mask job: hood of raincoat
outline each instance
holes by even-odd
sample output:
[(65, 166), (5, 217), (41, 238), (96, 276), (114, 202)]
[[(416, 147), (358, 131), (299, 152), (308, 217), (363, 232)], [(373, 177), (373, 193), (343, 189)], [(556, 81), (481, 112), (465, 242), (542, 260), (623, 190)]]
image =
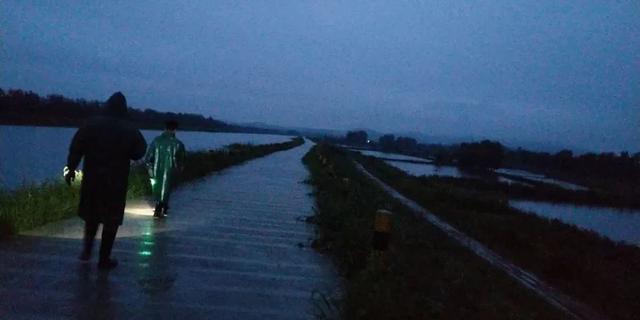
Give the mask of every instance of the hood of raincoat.
[(125, 96), (120, 92), (116, 92), (107, 100), (106, 105), (106, 109), (105, 111), (107, 115), (118, 117), (124, 117), (127, 112), (127, 104)]

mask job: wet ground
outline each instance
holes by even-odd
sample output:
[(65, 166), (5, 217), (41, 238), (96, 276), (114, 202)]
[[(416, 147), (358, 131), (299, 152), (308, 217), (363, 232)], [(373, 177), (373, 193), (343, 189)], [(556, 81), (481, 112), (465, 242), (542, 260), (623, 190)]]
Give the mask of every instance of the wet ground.
[(81, 247), (82, 225), (79, 219), (72, 219), (49, 225), (0, 244), (0, 319), (55, 319), (60, 318), (99, 319), (193, 319), (308, 319), (321, 312), (321, 296), (335, 293), (338, 286), (337, 278), (327, 257), (321, 256), (308, 247), (314, 229), (300, 218), (312, 214), (313, 199), (309, 195), (310, 187), (302, 182), (308, 175), (300, 159), (310, 147), (308, 143), (303, 146), (275, 154), (234, 167), (183, 187), (173, 194), (169, 218), (160, 221), (151, 219), (151, 208), (142, 201), (128, 203), (126, 217), (115, 244), (113, 256), (121, 262), (115, 270), (108, 272), (97, 271), (96, 264), (97, 245), (91, 263), (82, 264), (77, 259)]

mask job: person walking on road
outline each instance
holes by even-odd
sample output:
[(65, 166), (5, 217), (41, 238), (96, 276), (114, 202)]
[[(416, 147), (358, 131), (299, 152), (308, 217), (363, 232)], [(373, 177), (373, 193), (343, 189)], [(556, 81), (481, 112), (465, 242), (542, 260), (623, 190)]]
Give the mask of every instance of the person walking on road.
[(103, 225), (102, 238), (99, 255), (98, 268), (102, 270), (114, 269), (117, 265), (117, 260), (110, 258), (118, 228), (123, 221), (131, 160), (138, 160), (144, 156), (146, 148), (146, 142), (140, 131), (132, 127), (126, 120), (127, 108), (126, 99), (122, 93), (116, 92), (107, 100), (104, 115), (91, 119), (75, 133), (69, 148), (65, 177), (66, 182), (70, 185), (75, 178), (75, 171), (84, 157), (78, 215), (85, 221), (84, 238), (84, 245), (80, 258), (83, 262), (90, 259), (94, 240), (100, 223)]
[(153, 140), (149, 148), (145, 157), (145, 162), (148, 168), (151, 183), (153, 198), (155, 203), (154, 218), (164, 218), (167, 214), (171, 189), (178, 175), (184, 168), (185, 149), (184, 144), (175, 136), (178, 125), (176, 121), (171, 120), (166, 122), (164, 132)]

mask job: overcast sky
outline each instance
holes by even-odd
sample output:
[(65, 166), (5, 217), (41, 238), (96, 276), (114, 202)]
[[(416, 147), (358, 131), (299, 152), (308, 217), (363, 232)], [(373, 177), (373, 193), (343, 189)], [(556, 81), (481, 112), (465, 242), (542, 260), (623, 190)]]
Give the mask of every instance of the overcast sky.
[(508, 143), (535, 142), (599, 151), (640, 150), (640, 1), (497, 1), (217, 1), (5, 1), (0, 1), (0, 87), (21, 88), (43, 94), (58, 93), (72, 97), (104, 100), (116, 89), (124, 92), (132, 106), (168, 111), (201, 113), (232, 122), (262, 122), (277, 125), (340, 129), (362, 127), (384, 132), (418, 132), (434, 136), (498, 139)]

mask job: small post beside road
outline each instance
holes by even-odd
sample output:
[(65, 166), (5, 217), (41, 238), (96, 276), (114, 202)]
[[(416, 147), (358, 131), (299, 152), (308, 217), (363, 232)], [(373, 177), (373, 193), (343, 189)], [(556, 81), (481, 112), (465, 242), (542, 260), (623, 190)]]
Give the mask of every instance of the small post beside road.
[(374, 232), (372, 244), (374, 251), (383, 252), (387, 250), (389, 245), (390, 237), (392, 229), (392, 213), (389, 211), (384, 209), (380, 209), (376, 211), (374, 226)]

